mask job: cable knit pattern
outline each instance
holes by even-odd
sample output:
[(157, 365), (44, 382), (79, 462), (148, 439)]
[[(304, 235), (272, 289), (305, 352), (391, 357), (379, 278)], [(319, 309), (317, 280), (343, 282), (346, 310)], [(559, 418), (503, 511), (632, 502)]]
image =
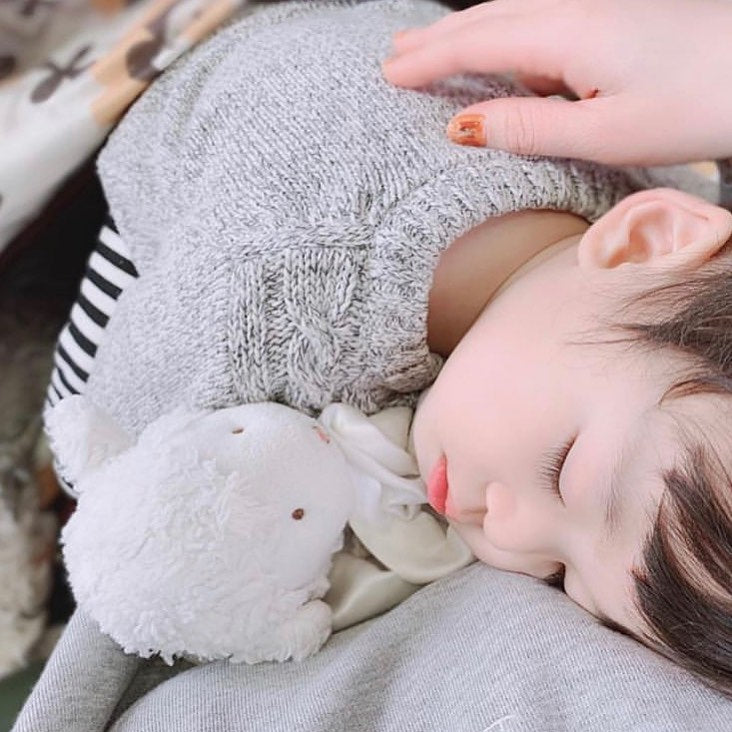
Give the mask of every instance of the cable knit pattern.
[(430, 23), (449, 11), (431, 0), (314, 0), (252, 7), (172, 66), (143, 94), (112, 135), (99, 158), (100, 176), (116, 222), (141, 276), (122, 293), (88, 383), (88, 393), (133, 433), (178, 403), (220, 408), (247, 401), (277, 400), (314, 414), (331, 401), (344, 401), (370, 414), (387, 406), (414, 405), (417, 394), (434, 380), (443, 360), (428, 350), (426, 338), (428, 292), (439, 255), (454, 239), (489, 217), (525, 209), (546, 208), (573, 212), (593, 222), (624, 196), (640, 188), (676, 180), (686, 189), (705, 195), (703, 178), (667, 168), (659, 180), (649, 170), (608, 168), (573, 160), (531, 157), (453, 145), (444, 135), (445, 124), (460, 108), (483, 99), (530, 92), (499, 76), (462, 75), (415, 92), (394, 88), (382, 79), (379, 64), (390, 52), (393, 31)]

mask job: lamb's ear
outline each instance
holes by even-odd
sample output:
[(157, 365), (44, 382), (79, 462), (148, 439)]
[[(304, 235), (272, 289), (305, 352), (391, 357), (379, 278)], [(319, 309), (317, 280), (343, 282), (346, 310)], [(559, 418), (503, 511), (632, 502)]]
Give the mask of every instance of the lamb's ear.
[(120, 453), (132, 446), (133, 440), (111, 417), (82, 395), (70, 395), (45, 413), (45, 426), (50, 445), (62, 474), (68, 480), (75, 483), (83, 473), (98, 466), (108, 458)]

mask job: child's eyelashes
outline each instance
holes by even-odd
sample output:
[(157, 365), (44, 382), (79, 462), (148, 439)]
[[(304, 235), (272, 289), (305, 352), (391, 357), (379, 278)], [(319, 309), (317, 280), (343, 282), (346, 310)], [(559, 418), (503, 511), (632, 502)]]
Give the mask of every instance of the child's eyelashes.
[(544, 487), (549, 489), (554, 493), (562, 500), (560, 488), (560, 481), (561, 471), (568, 454), (577, 437), (572, 437), (567, 442), (544, 457), (540, 470), (540, 475), (544, 481)]

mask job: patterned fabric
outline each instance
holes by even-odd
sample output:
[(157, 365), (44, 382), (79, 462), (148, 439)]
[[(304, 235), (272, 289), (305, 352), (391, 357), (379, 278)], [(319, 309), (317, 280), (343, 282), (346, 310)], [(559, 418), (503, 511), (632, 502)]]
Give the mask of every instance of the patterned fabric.
[(0, 252), (25, 225), (30, 222), (62, 183), (98, 147), (132, 101), (141, 93), (160, 72), (226, 20), (245, 0), (1, 0), (0, 5), (0, 191)]

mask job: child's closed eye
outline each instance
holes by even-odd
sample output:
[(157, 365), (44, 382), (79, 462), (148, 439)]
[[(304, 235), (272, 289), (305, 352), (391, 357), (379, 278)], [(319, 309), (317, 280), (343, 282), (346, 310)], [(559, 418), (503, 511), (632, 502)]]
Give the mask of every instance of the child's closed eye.
[(544, 457), (540, 470), (540, 474), (544, 481), (544, 487), (547, 488), (557, 495), (560, 499), (564, 503), (560, 489), (560, 480), (562, 468), (573, 445), (577, 437), (572, 437), (564, 444), (553, 452)]

